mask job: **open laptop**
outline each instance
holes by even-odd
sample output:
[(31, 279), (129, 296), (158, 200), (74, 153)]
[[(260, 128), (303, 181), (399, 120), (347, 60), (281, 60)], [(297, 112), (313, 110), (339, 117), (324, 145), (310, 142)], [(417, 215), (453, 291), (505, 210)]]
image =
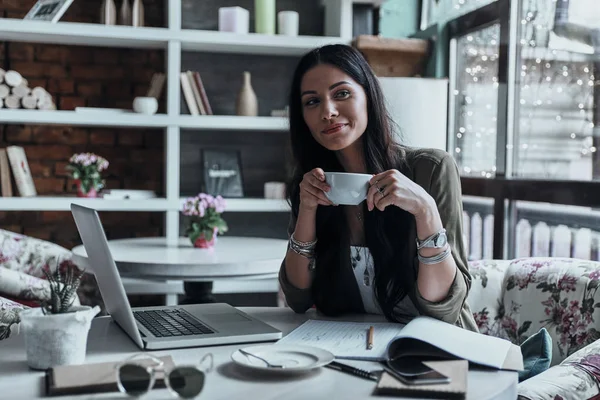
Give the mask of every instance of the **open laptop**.
[(71, 210), (88, 257), (89, 263), (94, 272), (107, 310), (114, 320), (141, 349), (162, 349), (277, 340), (282, 337), (282, 332), (267, 324), (258, 320), (227, 304), (222, 303), (172, 306), (131, 308), (129, 303), (115, 263), (110, 252), (107, 240), (98, 214), (95, 210), (71, 203)]

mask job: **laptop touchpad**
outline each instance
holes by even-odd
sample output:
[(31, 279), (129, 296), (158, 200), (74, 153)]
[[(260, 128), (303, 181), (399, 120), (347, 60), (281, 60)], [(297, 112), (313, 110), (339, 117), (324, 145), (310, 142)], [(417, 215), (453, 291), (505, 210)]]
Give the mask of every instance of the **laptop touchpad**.
[(220, 323), (241, 322), (247, 322), (252, 320), (240, 314), (236, 313), (217, 313), (215, 314), (204, 314), (207, 318), (214, 322)]

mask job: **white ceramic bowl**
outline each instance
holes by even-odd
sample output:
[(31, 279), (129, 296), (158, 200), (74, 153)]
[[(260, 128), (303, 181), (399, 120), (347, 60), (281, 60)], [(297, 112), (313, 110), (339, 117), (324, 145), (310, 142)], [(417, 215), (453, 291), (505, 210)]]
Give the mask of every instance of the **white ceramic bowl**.
[(345, 173), (337, 172), (325, 172), (326, 182), (330, 185), (331, 189), (329, 192), (325, 192), (327, 198), (336, 204), (345, 205), (357, 205), (366, 199), (367, 194), (369, 187), (369, 182), (372, 177), (370, 174)]
[(133, 102), (133, 109), (135, 112), (144, 114), (148, 115), (152, 115), (156, 113), (158, 109), (158, 102), (156, 98), (152, 97), (136, 97)]

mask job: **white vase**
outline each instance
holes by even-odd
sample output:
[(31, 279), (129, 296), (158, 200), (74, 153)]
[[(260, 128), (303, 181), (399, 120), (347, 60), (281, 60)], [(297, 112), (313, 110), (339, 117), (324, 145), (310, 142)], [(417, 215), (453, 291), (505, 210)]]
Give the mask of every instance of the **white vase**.
[(115, 25), (117, 17), (116, 6), (113, 0), (104, 0), (101, 7), (101, 12), (100, 19), (102, 24), (109, 25)]
[(119, 16), (119, 24), (121, 25), (128, 26), (132, 25), (132, 9), (129, 0), (123, 0), (120, 11)]
[(141, 27), (145, 26), (144, 7), (142, 0), (134, 0), (133, 4), (132, 13), (132, 26), (137, 27)]
[(83, 364), (85, 360), (88, 332), (93, 318), (101, 310), (97, 305), (93, 308), (87, 306), (75, 306), (67, 313), (45, 315), (41, 308), (31, 308), (20, 312), (21, 322), (20, 326), (24, 333), (27, 362), (30, 368), (43, 370), (57, 365)]
[(243, 77), (243, 83), (238, 95), (236, 103), (236, 114), (242, 116), (258, 116), (258, 104), (256, 95), (252, 87), (251, 82), (251, 76), (250, 72), (244, 72)]

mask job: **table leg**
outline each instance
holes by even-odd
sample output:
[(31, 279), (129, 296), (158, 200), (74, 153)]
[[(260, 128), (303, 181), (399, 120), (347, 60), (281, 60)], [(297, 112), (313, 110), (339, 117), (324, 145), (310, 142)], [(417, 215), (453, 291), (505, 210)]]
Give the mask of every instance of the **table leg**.
[(186, 295), (184, 301), (183, 299), (182, 304), (191, 304), (212, 303), (217, 302), (212, 292), (213, 286), (213, 282), (184, 282), (184, 290)]

